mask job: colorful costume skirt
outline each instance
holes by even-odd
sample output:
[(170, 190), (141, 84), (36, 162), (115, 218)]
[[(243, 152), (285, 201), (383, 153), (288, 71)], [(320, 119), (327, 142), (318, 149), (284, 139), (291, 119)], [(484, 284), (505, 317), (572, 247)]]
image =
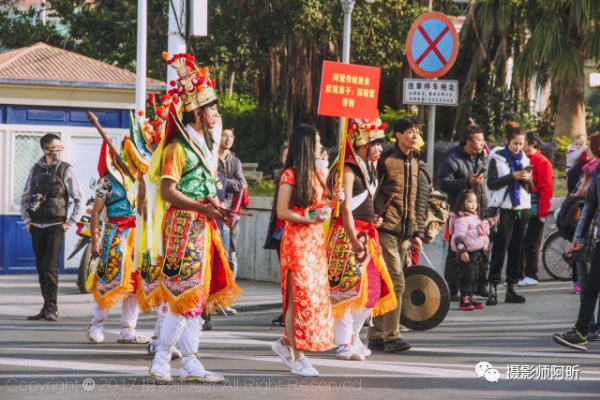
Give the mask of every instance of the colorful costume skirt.
[[(294, 337), (297, 350), (324, 351), (334, 347), (334, 328), (329, 297), (329, 288), (327, 278), (325, 235), (321, 224), (300, 225), (287, 222), (285, 226), (282, 237), (280, 252), (284, 321), (289, 298), (293, 297), (295, 310), (294, 319)], [(287, 279), (291, 274), (292, 293), (287, 293)], [(286, 332), (284, 336), (284, 342), (290, 342)]]
[(195, 312), (204, 305), (211, 311), (217, 311), (221, 307), (225, 308), (230, 306), (241, 296), (241, 290), (235, 283), (233, 275), (228, 263), (226, 252), (221, 242), (215, 222), (205, 218), (204, 214), (171, 206), (166, 212), (163, 225), (164, 258), (162, 265), (162, 277), (161, 286), (164, 297), (169, 304), (171, 311), (176, 314), (185, 314)]
[(353, 313), (361, 311), (364, 307), (373, 308), (373, 316), (381, 315), (398, 307), (398, 303), (393, 291), (393, 285), (381, 254), (378, 234), (373, 224), (356, 219), (354, 219), (358, 239), (364, 243), (366, 250), (364, 254), (358, 255), (352, 251), (349, 237), (343, 225), (343, 218), (338, 218), (333, 225), (329, 237), (327, 251), (330, 294), (333, 316), (340, 319), (348, 309)]
[(136, 295), (142, 312), (148, 313), (155, 309), (165, 301), (164, 295), (161, 286), (161, 265), (153, 265), (150, 261), (150, 256), (148, 251), (140, 256), (141, 257), (139, 271), (140, 269), (140, 283), (137, 288)]
[(91, 290), (95, 300), (102, 309), (108, 310), (123, 300), (134, 291), (134, 281), (132, 277), (134, 244), (135, 240), (135, 218), (116, 218), (107, 222), (104, 227), (101, 245), (101, 254), (95, 276), (95, 282), (92, 286)]

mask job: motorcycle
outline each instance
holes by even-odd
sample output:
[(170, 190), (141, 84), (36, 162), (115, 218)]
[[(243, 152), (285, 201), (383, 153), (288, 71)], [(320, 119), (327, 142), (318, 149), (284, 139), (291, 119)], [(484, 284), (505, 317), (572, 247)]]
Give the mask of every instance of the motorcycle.
[[(84, 251), (79, 264), (77, 284), (80, 293), (85, 294), (90, 292), (91, 284), (93, 282), (88, 282), (94, 274), (97, 266), (98, 260), (91, 257), (91, 228), (90, 230), (91, 215), (94, 202), (94, 194), (93, 194), (86, 200), (86, 209), (84, 214), (76, 224), (77, 228), (76, 233), (80, 238), (76, 244), (74, 249), (67, 259), (71, 259), (84, 248)], [(91, 178), (89, 186), (93, 193), (95, 189), (96, 180)]]

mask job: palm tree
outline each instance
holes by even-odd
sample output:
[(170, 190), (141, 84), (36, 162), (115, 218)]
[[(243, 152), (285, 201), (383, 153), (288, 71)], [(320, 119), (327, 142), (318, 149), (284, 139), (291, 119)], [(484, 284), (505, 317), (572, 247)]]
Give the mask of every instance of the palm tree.
[(531, 35), (515, 64), (515, 71), (519, 77), (528, 80), (535, 76), (539, 88), (551, 84), (552, 97), (556, 99), (555, 112), (555, 125), (554, 138), (586, 133), (584, 88), (585, 82), (584, 64), (586, 60), (600, 61), (600, 2), (596, 0), (528, 0), (525, 9), (529, 30)]

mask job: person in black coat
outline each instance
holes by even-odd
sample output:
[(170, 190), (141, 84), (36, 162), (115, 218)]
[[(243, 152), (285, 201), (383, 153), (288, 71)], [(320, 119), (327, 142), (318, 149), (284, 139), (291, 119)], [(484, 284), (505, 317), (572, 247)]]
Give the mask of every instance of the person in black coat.
[[(459, 194), (464, 188), (473, 188), (480, 203), (478, 208), (480, 217), (484, 217), (487, 209), (487, 203), (482, 186), (486, 178), (487, 155), (485, 151), (484, 129), (474, 124), (466, 127), (463, 133), (462, 138), (458, 145), (450, 150), (443, 158), (438, 169), (438, 183), (441, 190), (448, 194), (447, 201), (453, 210)], [(458, 278), (457, 255), (449, 248), (446, 260), (444, 276), (449, 287), (451, 296), (453, 301), (458, 301)], [(477, 287), (476, 294), (487, 297), (487, 272), (489, 264), (489, 254), (485, 251), (484, 258), (477, 274)]]

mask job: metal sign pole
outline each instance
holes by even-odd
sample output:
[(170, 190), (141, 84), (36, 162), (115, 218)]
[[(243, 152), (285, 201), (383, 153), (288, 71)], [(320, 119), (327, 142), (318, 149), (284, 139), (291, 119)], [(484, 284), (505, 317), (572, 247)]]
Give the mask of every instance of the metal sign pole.
[(431, 173), (433, 176), (434, 154), (434, 150), (435, 128), (435, 123), (436, 105), (429, 105), (428, 125), (427, 146), (427, 162)]

